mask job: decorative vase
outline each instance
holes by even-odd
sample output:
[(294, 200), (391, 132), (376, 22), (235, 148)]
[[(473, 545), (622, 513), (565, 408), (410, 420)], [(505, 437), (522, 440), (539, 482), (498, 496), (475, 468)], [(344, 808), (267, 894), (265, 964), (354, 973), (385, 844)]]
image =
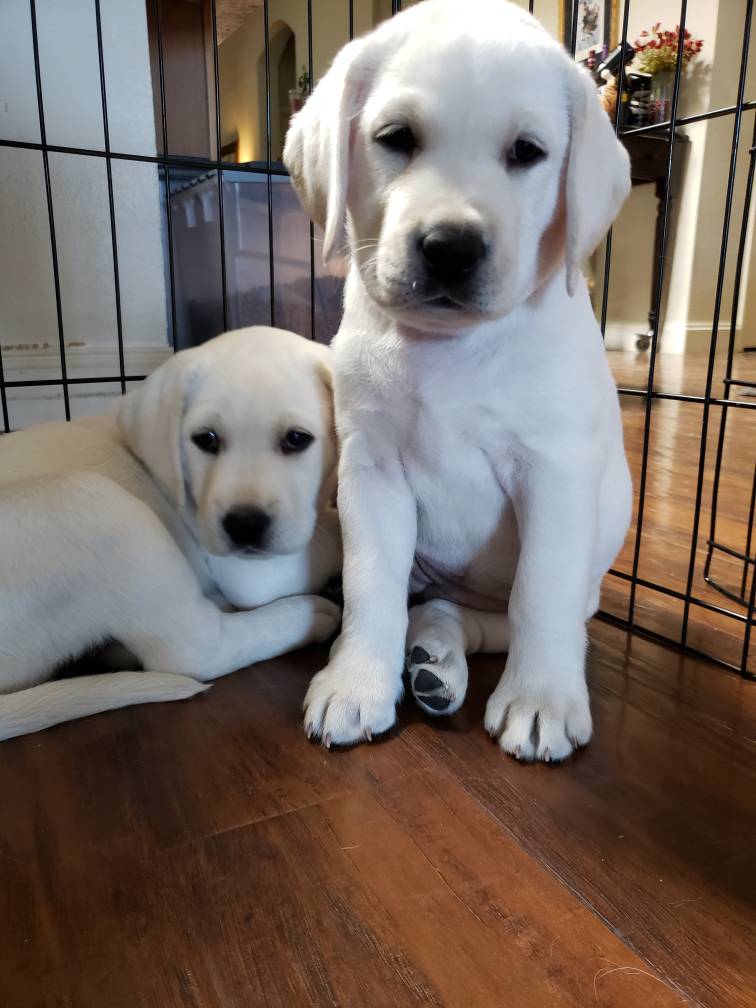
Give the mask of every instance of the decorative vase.
[(293, 115), (299, 111), (300, 111), (304, 103), (304, 95), (298, 87), (294, 89), (289, 89), (288, 94), (290, 115)]
[(651, 119), (653, 123), (661, 123), (669, 120), (671, 116), (672, 101), (674, 86), (674, 71), (668, 70), (654, 74), (651, 84), (651, 98), (650, 103)]

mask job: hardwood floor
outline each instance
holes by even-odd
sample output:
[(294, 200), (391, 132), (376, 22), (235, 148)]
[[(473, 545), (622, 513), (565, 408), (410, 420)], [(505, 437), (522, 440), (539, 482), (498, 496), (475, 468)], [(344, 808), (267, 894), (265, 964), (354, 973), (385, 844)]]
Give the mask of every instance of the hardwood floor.
[(448, 720), (431, 721), (405, 702), (399, 730), (379, 744), (331, 754), (304, 740), (299, 707), (309, 676), (325, 659), (325, 649), (313, 649), (232, 675), (196, 701), (113, 712), (5, 743), (0, 747), (0, 949), (0, 1004), (15, 1008), (222, 1008), (260, 1006), (588, 1006), (752, 1006), (756, 1001), (756, 762), (756, 687), (735, 676), (594, 622), (589, 663), (596, 733), (590, 746), (562, 767), (522, 766), (502, 755), (481, 728), (484, 704), (502, 666), (499, 658), (473, 659), (470, 696), (462, 711)]
[[(702, 404), (658, 399), (653, 402), (643, 527), (638, 570), (638, 577), (684, 594), (688, 583), (703, 416)], [(730, 409), (727, 413), (722, 468), (719, 483), (716, 540), (736, 550), (744, 551), (756, 459), (756, 409)], [(704, 601), (745, 615), (746, 608), (734, 603), (706, 583), (703, 576), (710, 525), (714, 467), (722, 413), (720, 406), (710, 407), (704, 464), (700, 520), (696, 541), (696, 563), (691, 584), (693, 594)], [(696, 606), (691, 608), (687, 643), (703, 652), (740, 667), (743, 648), (743, 624)], [(635, 396), (621, 396), (626, 448), (636, 493), (632, 525), (614, 568), (631, 573), (635, 546), (635, 527), (641, 470), (646, 399)], [(657, 360), (656, 391), (701, 396), (704, 391), (708, 357), (702, 353), (683, 356), (660, 354)], [(682, 630), (684, 602), (642, 587), (637, 591), (637, 623), (679, 642)], [(609, 351), (608, 361), (619, 386), (626, 388), (646, 388), (649, 355)], [(627, 618), (630, 584), (611, 577), (605, 581), (601, 607), (612, 614)], [(724, 586), (739, 593), (744, 565), (717, 551), (710, 572)], [(736, 354), (733, 374), (741, 380), (756, 381), (756, 353)], [(715, 362), (713, 395), (723, 397), (724, 360), (720, 354)], [(732, 398), (753, 404), (756, 400), (733, 387)], [(749, 670), (756, 676), (756, 645), (750, 648)]]
[[(312, 649), (229, 676), (196, 700), (108, 713), (0, 745), (0, 1005), (10, 1008), (255, 1008), (429, 1006), (500, 1008), (650, 1008), (688, 1004), (719, 1008), (752, 1008), (756, 998), (756, 684), (594, 621), (588, 664), (596, 733), (589, 747), (562, 767), (523, 766), (504, 756), (482, 731), (483, 708), (503, 666), (501, 657), (473, 658), (470, 693), (464, 708), (449, 720), (429, 720), (406, 701), (397, 730), (380, 743), (331, 754), (303, 739), (300, 707), (308, 679), (325, 661), (326, 649)], [(678, 585), (686, 576), (701, 407), (656, 402), (641, 575)], [(724, 493), (723, 533), (737, 535), (745, 466), (753, 463), (753, 411), (733, 424), (731, 466)], [(638, 593), (643, 619), (673, 630), (681, 616), (674, 600)], [(637, 476), (643, 400), (624, 401), (628, 451)], [(727, 629), (697, 612), (691, 630), (708, 646), (732, 650)], [(622, 606), (622, 582), (608, 581), (605, 602)], [(614, 357), (612, 367), (631, 369), (639, 363)]]

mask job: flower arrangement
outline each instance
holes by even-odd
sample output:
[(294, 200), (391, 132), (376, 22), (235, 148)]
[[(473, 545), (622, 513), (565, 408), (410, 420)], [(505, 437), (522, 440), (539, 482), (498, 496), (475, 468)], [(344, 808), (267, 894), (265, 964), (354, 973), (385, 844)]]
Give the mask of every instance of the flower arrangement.
[[(649, 31), (642, 31), (634, 44), (636, 55), (635, 67), (641, 71), (652, 75), (675, 70), (680, 35), (678, 25), (673, 31), (661, 29), (661, 22), (656, 22)], [(694, 39), (689, 31), (685, 30), (683, 39), (682, 62), (684, 66), (693, 61), (700, 53), (704, 43), (702, 39)]]

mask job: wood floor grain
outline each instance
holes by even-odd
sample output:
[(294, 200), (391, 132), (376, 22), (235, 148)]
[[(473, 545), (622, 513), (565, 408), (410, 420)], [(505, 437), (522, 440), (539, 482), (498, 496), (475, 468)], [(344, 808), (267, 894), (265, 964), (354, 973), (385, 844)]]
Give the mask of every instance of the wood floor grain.
[(241, 1008), (253, 1006), (504, 1006), (508, 1008), (701, 1005), (739, 1008), (756, 1004), (756, 764), (756, 688), (732, 676), (596, 622), (589, 661), (596, 734), (592, 744), (563, 767), (522, 766), (502, 755), (482, 731), (483, 704), (500, 671), (500, 657), (473, 659), (469, 701), (452, 719), (431, 721), (404, 703), (399, 728), (381, 743), (329, 754), (302, 736), (300, 706), (307, 679), (326, 657), (318, 648), (236, 673), (195, 701), (113, 712), (5, 743), (0, 749), (0, 1004), (16, 1008)]
[[(750, 506), (756, 459), (756, 409), (729, 409), (724, 420), (721, 406), (711, 406), (707, 418), (699, 526), (694, 540), (694, 521), (704, 413), (701, 403), (655, 399), (652, 406), (642, 536), (639, 555), (638, 577), (684, 595), (688, 586), (691, 548), (695, 541), (695, 564), (691, 584), (692, 594), (706, 603), (745, 615), (746, 608), (732, 602), (703, 579), (712, 510), (715, 463), (720, 427), (724, 421), (723, 453), (716, 510), (716, 541), (738, 551), (746, 550)], [(707, 654), (740, 668), (743, 651), (743, 623), (695, 605), (690, 609), (686, 643)], [(635, 488), (633, 522), (614, 567), (627, 574), (632, 573), (636, 542), (636, 522), (643, 456), (643, 436), (646, 412), (646, 398), (624, 395), (620, 398), (627, 454)], [(709, 354), (700, 353), (660, 354), (657, 359), (654, 385), (656, 392), (702, 396), (706, 389)], [(636, 594), (635, 624), (678, 641), (682, 638), (684, 602), (642, 586)], [(649, 355), (610, 350), (606, 356), (618, 386), (631, 389), (647, 388)], [(710, 574), (722, 585), (738, 595), (742, 588), (743, 564), (722, 552), (715, 552)], [(630, 583), (609, 576), (604, 583), (601, 608), (617, 617), (627, 619)], [(727, 357), (722, 351), (714, 360), (712, 395), (753, 405), (756, 401), (744, 388), (723, 385)], [(734, 356), (733, 376), (742, 381), (756, 382), (756, 353), (739, 353)], [(756, 647), (751, 647), (748, 670), (756, 676)]]

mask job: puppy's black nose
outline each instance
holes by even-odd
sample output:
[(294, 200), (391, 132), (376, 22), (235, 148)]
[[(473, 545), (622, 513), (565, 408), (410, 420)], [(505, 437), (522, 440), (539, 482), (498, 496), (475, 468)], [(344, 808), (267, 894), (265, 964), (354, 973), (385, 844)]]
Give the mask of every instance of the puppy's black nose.
[(227, 512), (222, 522), (224, 530), (235, 546), (256, 548), (260, 546), (271, 523), (271, 516), (265, 511), (256, 507), (239, 507), (231, 509)]
[(426, 270), (431, 276), (445, 284), (454, 284), (464, 279), (479, 263), (484, 257), (487, 251), (486, 241), (480, 230), (472, 225), (439, 224), (432, 227), (419, 238), (419, 247), (425, 263)]

